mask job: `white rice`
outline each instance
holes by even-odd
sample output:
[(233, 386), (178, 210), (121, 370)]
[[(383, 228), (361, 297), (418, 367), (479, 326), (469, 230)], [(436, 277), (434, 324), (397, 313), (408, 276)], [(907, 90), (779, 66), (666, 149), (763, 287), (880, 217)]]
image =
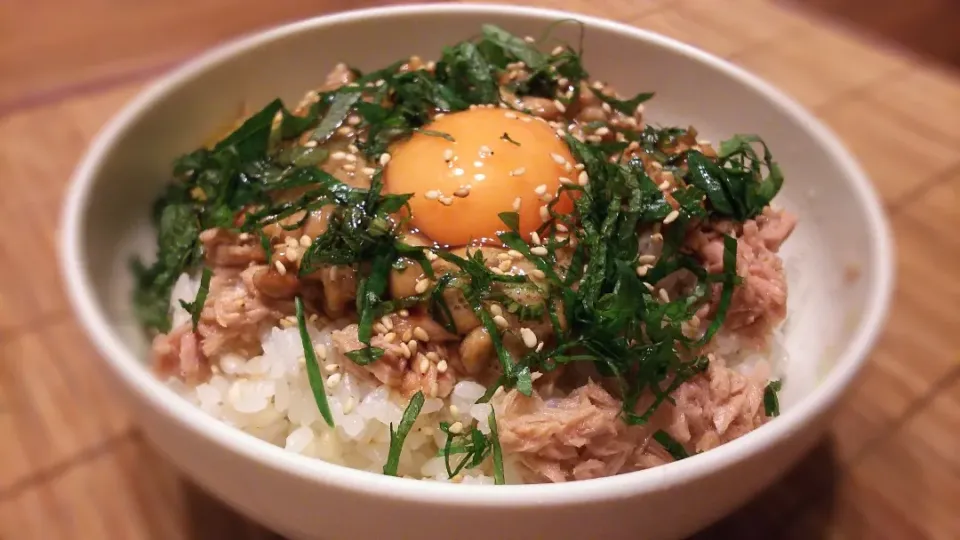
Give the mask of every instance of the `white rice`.
[[(321, 417), (306, 373), (303, 348), (297, 327), (286, 328), (272, 327), (262, 333), (263, 354), (249, 359), (230, 354), (217, 358), (215, 372), (208, 382), (192, 387), (175, 378), (169, 379), (169, 385), (208, 414), (261, 439), (294, 452), (353, 468), (380, 473), (389, 453), (390, 424), (398, 425), (407, 402), (400, 394), (384, 386), (379, 386), (342, 372), (340, 383), (326, 391), (335, 426), (331, 429)], [(490, 404), (474, 404), (485, 391), (484, 387), (472, 381), (459, 381), (447, 399), (428, 398), (404, 443), (398, 469), (399, 476), (449, 482), (443, 458), (438, 456), (447, 437), (438, 427), (439, 421), (473, 423), (484, 433), (489, 433), (488, 419)], [(190, 317), (178, 301), (193, 299), (200, 284), (185, 274), (176, 282), (171, 301), (173, 325), (188, 322)], [(489, 460), (482, 467), (461, 471), (462, 483), (490, 484), (494, 482)], [(314, 348), (324, 347), (331, 350), (331, 327), (320, 331), (308, 326)], [(509, 462), (505, 462), (506, 483), (521, 483), (519, 474)], [(336, 363), (331, 356), (329, 360), (320, 360), (321, 374), (325, 380), (338, 371), (328, 371), (325, 366)], [(455, 465), (463, 456), (451, 456), (451, 466)], [(451, 415), (450, 406), (455, 406), (458, 416)]]

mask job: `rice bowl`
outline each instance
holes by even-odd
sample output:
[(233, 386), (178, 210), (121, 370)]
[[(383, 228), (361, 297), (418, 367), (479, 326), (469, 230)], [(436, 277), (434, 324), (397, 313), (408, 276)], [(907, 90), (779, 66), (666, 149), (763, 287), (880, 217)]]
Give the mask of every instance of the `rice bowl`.
[[(688, 531), (692, 528), (703, 524), (705, 520), (714, 519), (735, 501), (741, 500), (749, 493), (755, 490), (757, 486), (770, 480), (777, 470), (782, 470), (782, 465), (794, 458), (807, 445), (814, 435), (812, 431), (796, 431), (801, 425), (806, 426), (815, 418), (821, 421), (817, 424), (822, 426), (822, 413), (828, 404), (832, 403), (837, 393), (853, 373), (858, 362), (857, 356), (861, 355), (873, 332), (865, 330), (874, 326), (881, 315), (882, 309), (877, 312), (878, 306), (884, 306), (886, 299), (886, 290), (889, 285), (889, 269), (886, 265), (889, 254), (883, 235), (874, 236), (875, 232), (868, 233), (875, 243), (868, 243), (856, 249), (877, 249), (864, 257), (875, 257), (877, 262), (864, 277), (865, 284), (852, 288), (849, 293), (856, 296), (850, 298), (851, 306), (857, 309), (858, 302), (867, 302), (865, 310), (859, 313), (869, 313), (869, 321), (860, 320), (859, 324), (837, 331), (851, 333), (843, 339), (855, 339), (856, 345), (852, 354), (848, 348), (841, 347), (836, 354), (842, 354), (840, 362), (830, 373), (823, 383), (813, 385), (806, 388), (815, 388), (810, 396), (799, 399), (799, 393), (795, 401), (785, 396), (785, 411), (784, 416), (772, 422), (767, 426), (756, 432), (757, 438), (753, 434), (749, 434), (738, 440), (706, 453), (702, 456), (696, 456), (677, 464), (670, 464), (654, 469), (664, 471), (659, 474), (645, 473), (624, 476), (622, 482), (616, 479), (593, 480), (576, 484), (583, 484), (578, 487), (573, 484), (566, 486), (514, 486), (490, 488), (500, 490), (497, 494), (482, 495), (482, 491), (473, 491), (472, 488), (468, 489), (469, 493), (462, 496), (456, 495), (454, 491), (447, 490), (437, 491), (442, 486), (428, 487), (429, 483), (411, 483), (412, 487), (408, 490), (395, 487), (400, 485), (392, 481), (386, 484), (382, 484), (380, 480), (374, 481), (375, 476), (370, 475), (364, 477), (370, 479), (357, 482), (349, 481), (353, 486), (349, 490), (335, 489), (344, 497), (344, 501), (354, 500), (358, 497), (376, 497), (378, 507), (385, 509), (389, 507), (399, 508), (408, 503), (395, 500), (391, 497), (384, 497), (383, 492), (376, 487), (382, 485), (390, 485), (390, 491), (398, 494), (403, 493), (402, 498), (413, 497), (425, 497), (422, 501), (430, 500), (435, 501), (428, 504), (442, 504), (447, 510), (442, 517), (438, 517), (431, 526), (443, 527), (442, 523), (449, 519), (457, 519), (453, 516), (466, 511), (467, 507), (472, 508), (476, 511), (485, 505), (492, 504), (500, 505), (504, 504), (517, 505), (511, 512), (515, 512), (517, 516), (524, 515), (521, 522), (535, 528), (526, 529), (527, 525), (511, 530), (511, 534), (515, 532), (528, 535), (536, 529), (538, 521), (543, 526), (542, 520), (538, 520), (534, 514), (527, 510), (527, 506), (523, 504), (524, 500), (530, 501), (535, 500), (546, 502), (554, 501), (548, 504), (555, 504), (560, 505), (570, 511), (576, 508), (588, 508), (581, 505), (581, 502), (602, 500), (609, 501), (613, 498), (622, 496), (627, 492), (638, 493), (638, 489), (648, 494), (644, 496), (648, 504), (643, 512), (650, 516), (649, 512), (661, 513), (666, 516), (670, 513), (665, 508), (655, 502), (658, 493), (669, 491), (676, 495), (688, 486), (696, 484), (703, 486), (708, 485), (703, 483), (709, 478), (718, 478), (725, 475), (734, 474), (738, 467), (733, 466), (748, 455), (761, 455), (756, 453), (762, 449), (771, 451), (774, 441), (783, 441), (786, 436), (799, 436), (803, 434), (802, 438), (805, 442), (801, 444), (800, 439), (795, 440), (796, 444), (786, 447), (781, 444), (775, 445), (778, 451), (776, 459), (767, 451), (762, 454), (764, 458), (762, 462), (753, 463), (753, 469), (758, 475), (755, 480), (746, 483), (750, 485), (737, 485), (731, 484), (727, 494), (728, 502), (721, 505), (709, 494), (709, 490), (698, 490), (700, 495), (690, 498), (691, 508), (695, 508), (700, 518), (684, 525), (678, 524), (676, 520), (667, 518), (664, 522), (657, 524), (650, 529), (651, 537), (667, 537), (677, 534), (681, 531)], [(214, 466), (215, 460), (200, 459), (208, 452), (191, 452), (187, 450), (188, 445), (198, 450), (201, 440), (213, 440), (207, 437), (213, 437), (221, 444), (227, 444), (231, 448), (241, 453), (232, 455), (244, 455), (243, 462), (251, 458), (255, 461), (268, 460), (271, 464), (269, 469), (263, 470), (256, 468), (247, 470), (248, 474), (254, 474), (265, 486), (275, 482), (281, 482), (289, 487), (293, 486), (292, 482), (300, 486), (296, 489), (306, 488), (306, 478), (300, 475), (306, 473), (308, 477), (316, 474), (329, 480), (321, 480), (319, 485), (326, 486), (322, 489), (331, 489), (328, 481), (332, 480), (336, 485), (341, 479), (346, 482), (348, 478), (360, 478), (322, 465), (308, 465), (308, 461), (299, 460), (282, 452), (274, 453), (265, 446), (257, 446), (255, 450), (245, 447), (249, 442), (240, 442), (245, 440), (227, 434), (231, 430), (223, 430), (211, 421), (201, 420), (202, 416), (192, 417), (188, 420), (188, 424), (196, 435), (187, 436), (168, 419), (172, 418), (185, 419), (193, 413), (188, 413), (189, 408), (178, 405), (171, 399), (176, 396), (164, 394), (158, 391), (157, 387), (151, 387), (145, 378), (148, 374), (144, 372), (135, 373), (132, 364), (119, 369), (125, 380), (136, 381), (136, 387), (139, 394), (155, 404), (148, 407), (143, 407), (139, 409), (144, 418), (150, 419), (147, 425), (153, 426), (148, 431), (149, 437), (163, 447), (183, 466), (194, 476), (200, 478), (205, 485), (220, 486), (212, 488), (219, 494), (240, 505), (248, 512), (278, 528), (306, 536), (311, 535), (315, 528), (305, 523), (310, 520), (303, 514), (298, 514), (295, 504), (284, 510), (266, 500), (261, 496), (251, 493), (240, 495), (239, 487), (231, 478), (237, 475), (225, 474), (223, 467), (232, 467), (231, 463), (236, 463), (233, 459), (227, 461), (221, 466)], [(467, 21), (462, 21), (458, 29), (453, 27), (460, 15), (468, 13), (478, 16), (482, 15), (483, 20), (490, 20), (504, 24), (512, 24), (516, 26), (518, 32), (535, 32), (537, 28), (542, 28), (543, 23), (559, 15), (555, 13), (532, 10), (511, 10), (509, 15), (505, 15), (503, 11), (492, 8), (472, 7), (442, 8), (418, 8), (427, 10), (440, 26), (451, 24), (450, 31), (444, 38), (447, 42), (456, 35), (465, 35), (468, 26)], [(587, 18), (588, 28), (597, 36), (593, 42), (601, 50), (617, 40), (621, 40), (630, 35), (643, 35), (643, 39), (656, 44), (655, 48), (647, 50), (665, 51), (653, 54), (677, 55), (677, 51), (682, 51), (677, 58), (697, 59), (687, 64), (686, 60), (677, 62), (676, 77), (682, 79), (686, 77), (686, 69), (695, 70), (691, 65), (709, 61), (712, 66), (719, 65), (717, 61), (691, 51), (661, 38), (655, 38), (632, 30)], [(781, 97), (755, 81), (731, 68), (723, 66), (710, 68), (718, 70), (714, 73), (723, 74), (717, 79), (718, 85), (723, 86), (719, 81), (724, 77), (731, 77), (737, 80), (737, 85), (742, 85), (742, 88), (752, 88), (747, 93), (754, 97), (758, 96), (780, 103), (772, 108), (757, 101), (758, 106), (778, 121), (787, 121), (781, 119), (788, 118), (793, 120), (803, 117), (801, 113), (791, 105), (781, 105), (785, 102)], [(125, 347), (120, 345), (117, 334), (105, 333), (104, 330), (91, 327), (98, 342), (112, 362), (128, 355), (123, 351)], [(72, 287), (71, 292), (74, 299), (84, 315), (83, 320), (87, 322), (95, 320), (103, 321), (102, 314), (98, 313), (100, 308), (94, 309), (91, 298), (87, 296), (77, 295), (78, 290)], [(841, 177), (848, 179), (859, 178), (855, 168), (851, 168), (846, 158), (838, 157), (830, 152), (836, 152), (836, 144), (830, 144), (835, 149), (826, 152), (832, 156), (826, 162), (828, 168), (836, 166), (840, 173)], [(787, 165), (799, 163), (792, 152), (791, 145), (783, 142), (782, 133), (779, 128), (772, 130), (772, 137), (768, 142), (775, 148), (788, 148), (787, 153), (781, 158), (785, 169), (790, 170), (794, 168)], [(799, 134), (792, 145), (795, 149), (807, 145), (807, 137), (811, 137), (814, 132), (817, 138), (833, 140), (815, 125), (809, 123), (804, 116), (805, 127), (800, 128)], [(796, 345), (796, 339), (803, 340), (803, 325), (799, 323), (790, 325), (785, 332), (785, 347), (792, 352), (790, 366), (794, 365), (798, 356), (793, 349)], [(611, 515), (609, 520), (605, 520), (602, 532), (614, 535), (627, 534), (625, 522), (631, 520), (623, 520), (624, 514), (619, 513), (619, 521)], [(79, 224), (75, 219), (79, 216), (78, 211), (86, 206), (79, 204), (85, 200), (77, 187), (71, 200), (72, 214), (68, 214), (68, 223)], [(334, 23), (316, 23), (321, 27), (325, 28), (329, 31), (338, 27), (347, 28), (351, 25), (361, 24), (358, 20), (345, 16), (341, 19), (327, 19), (327, 21), (334, 21)], [(330, 532), (335, 536), (343, 534), (359, 534), (358, 531), (365, 531), (369, 534), (376, 530), (374, 524), (357, 522), (352, 529), (340, 529), (342, 533)], [(865, 220), (870, 223), (870, 227), (879, 227), (882, 231), (882, 221), (875, 212), (875, 207), (871, 206), (873, 200), (868, 197), (867, 200), (871, 203), (866, 205), (867, 210)], [(89, 264), (86, 256), (79, 258), (75, 249), (79, 244), (75, 245), (71, 240), (67, 242), (67, 255), (69, 260), (82, 266)], [(717, 120), (700, 122), (693, 119), (692, 123), (704, 125), (707, 133), (711, 135), (715, 134), (719, 137), (718, 131), (733, 132), (733, 129), (727, 130), (718, 130)], [(391, 19), (393, 25), (402, 20), (414, 12), (402, 9), (377, 13), (391, 13), (390, 17), (397, 17), (397, 19)], [(562, 520), (564, 524), (558, 525), (556, 521), (552, 526), (562, 528), (553, 530), (576, 531), (576, 521)], [(99, 170), (96, 161), (88, 161), (86, 168), (82, 170), (88, 179)], [(198, 126), (191, 128), (191, 132), (198, 136), (204, 131), (210, 131), (216, 121), (206, 121), (206, 127)], [(808, 157), (813, 151), (820, 152), (826, 151), (819, 143), (813, 143), (813, 145), (804, 147), (804, 152)], [(194, 74), (199, 72), (194, 70), (193, 75), (184, 75), (177, 84), (198, 84)], [(857, 186), (853, 191), (857, 193), (856, 197), (863, 197), (865, 193), (861, 179), (853, 181), (850, 185)], [(156, 92), (140, 100), (140, 108), (161, 96), (161, 91)], [(169, 437), (163, 437), (161, 433), (173, 434), (177, 432), (185, 437), (175, 445)], [(789, 182), (785, 186), (789, 196), (787, 201), (795, 204), (802, 199), (796, 196), (796, 189), (791, 196)], [(595, 506), (590, 506), (589, 515), (594, 517), (607, 515)], [(627, 89), (641, 90), (644, 85), (632, 84), (621, 84), (617, 86)], [(105, 150), (109, 147), (102, 143), (99, 150), (93, 154), (99, 159), (103, 159)], [(671, 93), (668, 88), (658, 95), (668, 99), (666, 110), (671, 110), (669, 101)], [(112, 131), (107, 132), (112, 137), (116, 137), (122, 132), (119, 128), (120, 124), (115, 124)], [(807, 348), (803, 356), (814, 357), (819, 357), (821, 353)], [(840, 186), (839, 194), (841, 199), (849, 196), (850, 191), (846, 191), (848, 187)], [(809, 325), (809, 317), (796, 317), (792, 315), (790, 321), (796, 320)], [(301, 84), (287, 84), (285, 92), (289, 92), (299, 86), (301, 90), (305, 86)], [(815, 210), (816, 220), (829, 219), (829, 214), (824, 214)], [(338, 503), (336, 512), (349, 514), (345, 507)], [(847, 213), (847, 219), (853, 219), (859, 211), (855, 205), (851, 207), (856, 211), (852, 214)], [(812, 178), (817, 178), (819, 174), (809, 171), (802, 176)], [(830, 239), (834, 243), (843, 242), (843, 235)], [(291, 42), (286, 50), (291, 51), (296, 50), (295, 42)], [(416, 49), (424, 50), (431, 46), (424, 42)], [(157, 171), (157, 181), (161, 178), (163, 173), (155, 166), (153, 170)], [(167, 412), (157, 415), (154, 411), (158, 410), (169, 411), (173, 416), (167, 416)], [(302, 36), (306, 36), (309, 32), (306, 26), (301, 27)], [(136, 198), (142, 201), (151, 197), (147, 193)], [(136, 341), (124, 330), (119, 331), (128, 337), (123, 339)], [(801, 313), (810, 309), (806, 304), (801, 304)], [(818, 202), (825, 211), (831, 204)], [(133, 118), (132, 113), (128, 113), (125, 122), (129, 122)], [(755, 126), (743, 125), (744, 131), (751, 130)], [(720, 93), (719, 98), (721, 108), (725, 95)], [(175, 153), (168, 153), (164, 161), (170, 159)], [(790, 171), (791, 178), (795, 178), (797, 174), (795, 171)], [(71, 229), (72, 225), (67, 228), (68, 235), (74, 234)], [(807, 212), (800, 212), (801, 216), (806, 220)], [(756, 129), (764, 133), (770, 133), (771, 130)], [(238, 54), (243, 48), (234, 49), (234, 54)], [(180, 142), (178, 152), (185, 150)], [(265, 97), (256, 99), (266, 99), (270, 94), (260, 94)], [(467, 489), (462, 486), (450, 486), (459, 489)], [(697, 110), (696, 115), (703, 115), (702, 111)], [(807, 228), (805, 234), (809, 235), (811, 229)], [(758, 436), (764, 432), (770, 433), (761, 437)], [(376, 22), (366, 22), (365, 24), (380, 24)], [(271, 39), (276, 39), (280, 34), (275, 34)], [(358, 27), (352, 27), (352, 31), (358, 31)], [(800, 390), (801, 395), (809, 390)], [(226, 487), (233, 482), (235, 487)], [(424, 12), (417, 12), (418, 16), (422, 16)], [(487, 503), (481, 503), (481, 499), (486, 499)], [(217, 77), (224, 77), (222, 71)], [(600, 67), (601, 71), (605, 72), (606, 68)], [(101, 230), (96, 225), (93, 230)], [(878, 291), (879, 296), (871, 296)], [(258, 499), (255, 503), (250, 497)], [(89, 188), (89, 183), (86, 184), (85, 190)], [(791, 380), (788, 372), (787, 381)], [(126, 365), (118, 363), (117, 367)], [(711, 453), (716, 457), (710, 459)], [(324, 24), (332, 24), (332, 26), (324, 26)], [(453, 34), (455, 29), (459, 34)], [(295, 33), (283, 35), (298, 35)], [(122, 310), (113, 313), (123, 313)], [(701, 76), (706, 72), (700, 71)], [(103, 275), (110, 275), (109, 271)], [(179, 450), (173, 446), (180, 446)], [(285, 503), (292, 503), (288, 499)], [(281, 520), (280, 516), (287, 516)], [(806, 226), (801, 225), (801, 230)], [(856, 242), (849, 245), (855, 246)], [(698, 478), (694, 483), (693, 478)], [(476, 24), (476, 18), (472, 24)], [(101, 139), (105, 140), (116, 140), (114, 139)], [(201, 461), (206, 465), (200, 465)], [(307, 474), (306, 471), (314, 471)], [(502, 508), (497, 512), (503, 512)], [(200, 425), (204, 426), (201, 431)], [(867, 294), (868, 290), (873, 292)], [(182, 421), (177, 419), (176, 423)], [(716, 467), (723, 464), (721, 468)], [(218, 469), (222, 472), (216, 473)], [(739, 130), (740, 126), (734, 129)], [(487, 531), (492, 530), (486, 527)], [(72, 283), (75, 278), (71, 278)], [(112, 319), (116, 315), (111, 315)], [(788, 382), (788, 386), (793, 383)], [(778, 424), (783, 426), (778, 428)], [(369, 495), (359, 495), (365, 493)], [(597, 486), (594, 488), (588, 486)], [(100, 215), (104, 215), (101, 211)], [(135, 369), (143, 369), (139, 367)]]

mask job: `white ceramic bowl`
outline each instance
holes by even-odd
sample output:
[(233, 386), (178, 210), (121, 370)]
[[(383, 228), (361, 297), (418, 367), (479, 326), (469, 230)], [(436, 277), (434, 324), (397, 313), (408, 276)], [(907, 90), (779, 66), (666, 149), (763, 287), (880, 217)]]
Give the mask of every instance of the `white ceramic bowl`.
[[(423, 5), (352, 12), (300, 22), (249, 37), (215, 50), (174, 71), (134, 99), (100, 134), (75, 172), (64, 212), (61, 260), (73, 307), (135, 412), (146, 436), (192, 479), (244, 513), (291, 537), (328, 539), (391, 538), (525, 539), (538, 538), (666, 539), (686, 535), (725, 515), (771, 482), (808, 449), (823, 432), (832, 408), (858, 371), (882, 324), (891, 291), (892, 247), (885, 218), (867, 178), (834, 136), (797, 104), (763, 82), (717, 58), (667, 38), (613, 22), (548, 10), (482, 5)], [(778, 202), (800, 214), (801, 223), (785, 249), (791, 292), (785, 335), (791, 360), (786, 369), (782, 416), (760, 429), (719, 448), (660, 468), (608, 478), (558, 485), (472, 486), (413, 481), (371, 474), (288, 453), (210, 418), (171, 392), (147, 370), (144, 339), (138, 331), (128, 303), (131, 280), (125, 263), (133, 252), (150, 252), (153, 242), (147, 219), (149, 205), (168, 178), (172, 158), (193, 148), (236, 115), (241, 102), (256, 107), (277, 96), (294, 101), (323, 78), (326, 69), (341, 60), (369, 70), (409, 54), (437, 55), (442, 46), (476, 34), (480, 23), (493, 22), (519, 34), (539, 35), (550, 22), (572, 16), (586, 22), (585, 61), (589, 72), (626, 93), (653, 89), (658, 95), (647, 107), (653, 121), (697, 126), (705, 137), (716, 141), (737, 132), (762, 133), (788, 177)], [(575, 43), (576, 27), (564, 24), (559, 36)], [(850, 264), (859, 267), (859, 279), (844, 279)]]

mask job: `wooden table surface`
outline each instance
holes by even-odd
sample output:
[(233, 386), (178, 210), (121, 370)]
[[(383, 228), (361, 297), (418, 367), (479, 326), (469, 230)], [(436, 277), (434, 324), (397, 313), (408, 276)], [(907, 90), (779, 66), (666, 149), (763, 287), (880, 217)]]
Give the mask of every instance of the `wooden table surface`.
[[(218, 0), (111, 2), (80, 0), (67, 7), (46, 2), (7, 0), (0, 5), (0, 251), (0, 508), (0, 539), (195, 539), (272, 537), (193, 487), (143, 443), (130, 417), (103, 382), (101, 363), (67, 307), (55, 260), (56, 222), (68, 175), (98, 127), (149, 80), (185, 58), (221, 40), (265, 26), (353, 6), (387, 3), (377, 0), (274, 1)], [(857, 37), (825, 21), (759, 0), (543, 0), (533, 3), (614, 18), (680, 39), (729, 59), (780, 86), (829, 123), (869, 171), (892, 221), (897, 243), (897, 286), (890, 319), (866, 369), (843, 403), (829, 437), (782, 480), (739, 511), (697, 538), (960, 538), (960, 235), (960, 78), (909, 55)]]

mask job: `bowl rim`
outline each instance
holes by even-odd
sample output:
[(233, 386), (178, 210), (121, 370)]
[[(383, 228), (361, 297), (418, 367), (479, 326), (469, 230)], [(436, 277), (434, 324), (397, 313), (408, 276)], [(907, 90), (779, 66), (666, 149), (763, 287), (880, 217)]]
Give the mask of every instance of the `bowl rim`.
[[(152, 408), (208, 442), (274, 471), (331, 487), (376, 497), (443, 505), (467, 505), (498, 508), (540, 504), (558, 505), (605, 500), (668, 489), (694, 480), (760, 454), (805, 427), (829, 410), (861, 369), (885, 321), (893, 289), (894, 251), (889, 224), (873, 187), (855, 159), (834, 134), (793, 99), (756, 76), (716, 56), (673, 39), (629, 25), (582, 14), (550, 9), (491, 4), (415, 4), (352, 10), (298, 21), (237, 38), (195, 57), (160, 78), (126, 104), (99, 132), (73, 173), (62, 210), (59, 252), (61, 272), (74, 313), (111, 370)], [(496, 486), (414, 481), (357, 470), (288, 452), (207, 415), (168, 388), (124, 345), (95, 296), (85, 263), (83, 220), (92, 195), (91, 188), (109, 151), (150, 105), (210, 67), (285, 36), (367, 18), (387, 18), (415, 14), (456, 14), (481, 18), (487, 15), (513, 15), (551, 20), (575, 18), (589, 26), (661, 47), (701, 63), (752, 88), (818, 140), (842, 170), (866, 216), (874, 259), (868, 262), (876, 273), (868, 290), (865, 314), (827, 377), (805, 397), (771, 423), (708, 452), (643, 471), (564, 484), (535, 484)]]

